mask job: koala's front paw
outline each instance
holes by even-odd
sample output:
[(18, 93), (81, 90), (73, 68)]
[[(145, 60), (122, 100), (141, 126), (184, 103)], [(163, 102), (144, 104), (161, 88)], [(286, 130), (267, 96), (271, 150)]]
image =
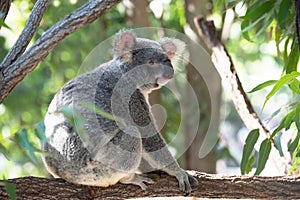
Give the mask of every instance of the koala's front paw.
[(176, 177), (179, 183), (179, 187), (181, 191), (184, 191), (186, 196), (190, 195), (191, 193), (191, 184), (193, 188), (198, 188), (199, 185), (197, 179), (193, 177), (194, 176), (188, 174), (186, 171), (182, 170), (181, 171), (180, 173), (176, 175)]

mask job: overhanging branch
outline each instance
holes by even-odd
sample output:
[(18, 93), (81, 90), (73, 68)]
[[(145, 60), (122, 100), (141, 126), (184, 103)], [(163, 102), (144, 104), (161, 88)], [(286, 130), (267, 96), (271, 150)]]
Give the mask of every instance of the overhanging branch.
[(95, 20), (106, 11), (116, 4), (122, 0), (91, 0), (85, 4), (81, 7), (54, 25), (43, 34), (31, 47), (12, 64), (4, 68), (0, 68), (0, 103), (4, 102), (3, 101), (13, 88), (27, 76), (39, 63), (42, 60), (57, 46), (57, 44), (69, 35), (85, 25), (85, 24), (93, 22)]

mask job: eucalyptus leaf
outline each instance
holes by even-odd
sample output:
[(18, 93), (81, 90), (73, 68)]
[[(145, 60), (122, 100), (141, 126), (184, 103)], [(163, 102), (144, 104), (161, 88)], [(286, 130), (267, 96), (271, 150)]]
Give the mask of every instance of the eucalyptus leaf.
[(285, 0), (281, 1), (278, 12), (277, 17), (278, 24), (281, 29), (285, 29), (286, 27), (287, 16), (289, 15), (289, 11), (292, 6), (292, 1), (288, 0)]
[(297, 94), (300, 94), (300, 81), (299, 80), (295, 78), (296, 79), (293, 79), (289, 86), (291, 90)]
[(246, 168), (246, 174), (248, 174), (252, 171), (254, 163), (255, 163), (255, 156), (254, 155), (252, 156), (251, 157), (248, 162)]
[(287, 114), (285, 118), (284, 125), (285, 130), (291, 129), (290, 128), (291, 124), (294, 122), (295, 116), (295, 110), (292, 110), (291, 112)]
[(4, 155), (7, 160), (9, 160), (9, 156), (10, 158), (9, 153), (9, 152), (5, 146), (3, 146), (0, 142), (0, 152)]
[(34, 132), (37, 138), (39, 138), (39, 139), (43, 144), (43, 142), (47, 142), (47, 139), (45, 135), (45, 127), (43, 121), (39, 122), (35, 125)]
[(259, 175), (265, 167), (267, 161), (271, 150), (271, 141), (269, 139), (265, 139), (261, 144), (260, 146), (258, 158), (258, 165), (254, 175)]
[(10, 183), (6, 181), (4, 181), (4, 185), (7, 192), (8, 193), (11, 200), (16, 200), (17, 198), (16, 192), (16, 188), (14, 184), (12, 183)]
[(256, 26), (259, 22), (265, 18), (266, 18), (267, 15), (264, 15), (262, 16), (253, 22), (252, 22), (248, 20), (244, 20), (241, 25), (241, 28), (242, 32), (246, 32), (250, 30), (252, 28)]
[(254, 4), (254, 5), (249, 7), (245, 15), (244, 17), (243, 15), (243, 19), (247, 19), (250, 20), (254, 19), (259, 18), (263, 15), (264, 15), (270, 11), (274, 5), (275, 1), (268, 1), (262, 2), (264, 3), (257, 1), (258, 4)]
[(255, 87), (250, 91), (247, 93), (252, 93), (267, 87), (273, 85), (278, 81), (276, 80), (269, 80), (260, 84)]
[(283, 39), (285, 39), (292, 31), (295, 25), (296, 21), (295, 20), (293, 21), (292, 22), (289, 26), (284, 33), (282, 37), (281, 37), (279, 42), (283, 41)]
[(264, 32), (269, 26), (272, 22), (274, 18), (274, 12), (272, 12), (272, 14), (267, 18), (263, 24), (263, 26), (259, 28), (259, 29), (253, 37), (254, 38), (256, 38)]
[(300, 157), (300, 149), (298, 149), (296, 156), (296, 157)]
[(270, 138), (274, 138), (278, 132), (284, 128), (285, 123), (287, 116), (287, 114), (281, 121), (279, 125), (277, 127), (272, 133)]
[(292, 72), (297, 71), (297, 67), (299, 59), (299, 53), (298, 46), (295, 41), (292, 46), (291, 51), (289, 55), (286, 63), (285, 64), (286, 74), (288, 74)]
[(83, 116), (77, 111), (72, 107), (70, 106), (64, 105), (66, 106), (62, 106), (58, 111), (62, 113), (67, 119), (71, 126), (72, 127), (76, 130), (76, 132), (84, 142), (86, 144), (90, 144), (91, 141), (90, 140), (89, 136), (85, 131), (84, 126), (85, 120)]
[(268, 93), (264, 102), (262, 110), (265, 106), (268, 100), (278, 92), (284, 85), (289, 83), (295, 78), (299, 76), (300, 76), (300, 73), (298, 72), (293, 72), (289, 74), (287, 74), (283, 76), (277, 81), (275, 85), (269, 93)]
[(288, 145), (288, 151), (292, 153), (293, 153), (298, 146), (300, 137), (300, 132), (298, 132), (295, 139)]
[(275, 136), (274, 142), (277, 149), (281, 157), (285, 156), (284, 155), (282, 148), (281, 141), (282, 132), (279, 132), (277, 136), (276, 138)]
[(243, 174), (243, 175), (249, 170), (247, 170), (249, 167), (250, 157), (254, 150), (254, 147), (258, 139), (259, 135), (259, 129), (253, 129), (255, 130), (251, 130), (246, 139), (245, 144), (243, 149), (243, 153), (241, 162), (240, 166), (241, 174)]
[(35, 148), (29, 140), (28, 136), (28, 132), (27, 129), (22, 128), (16, 135), (15, 133), (15, 140), (18, 145), (24, 150), (30, 159), (33, 163), (37, 163), (37, 159), (35, 155)]

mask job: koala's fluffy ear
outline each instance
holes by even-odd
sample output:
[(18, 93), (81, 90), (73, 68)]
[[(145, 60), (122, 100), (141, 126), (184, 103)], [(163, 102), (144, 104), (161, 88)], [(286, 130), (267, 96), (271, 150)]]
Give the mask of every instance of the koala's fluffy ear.
[(116, 37), (114, 48), (114, 55), (122, 59), (126, 62), (130, 62), (132, 57), (132, 50), (134, 49), (136, 42), (136, 37), (134, 33), (128, 30), (124, 30), (124, 31), (119, 32)]
[(161, 38), (159, 42), (164, 51), (166, 52), (168, 56), (171, 61), (176, 61), (179, 57), (184, 55), (186, 50), (186, 44), (182, 41), (178, 39), (174, 38), (170, 38), (164, 37), (165, 38)]

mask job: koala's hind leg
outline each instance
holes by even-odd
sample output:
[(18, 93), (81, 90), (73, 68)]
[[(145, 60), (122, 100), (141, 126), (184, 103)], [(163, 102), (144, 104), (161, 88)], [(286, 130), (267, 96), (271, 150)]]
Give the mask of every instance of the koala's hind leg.
[(144, 190), (148, 187), (144, 184), (149, 182), (149, 184), (153, 183), (152, 179), (142, 175), (133, 173), (130, 173), (113, 169), (101, 163), (93, 160), (91, 164), (90, 162), (86, 167), (80, 169), (78, 168), (74, 168), (70, 167), (70, 168), (64, 170), (63, 174), (61, 174), (63, 178), (70, 182), (76, 183), (78, 184), (95, 186), (106, 187), (116, 184), (118, 182), (125, 184), (132, 184), (140, 186)]
[(145, 183), (151, 184), (155, 182), (151, 179), (143, 175), (137, 174), (130, 174), (130, 175), (125, 177), (121, 179), (120, 178), (120, 183), (127, 184), (132, 184), (140, 186), (142, 190), (146, 190), (147, 186), (146, 187)]

